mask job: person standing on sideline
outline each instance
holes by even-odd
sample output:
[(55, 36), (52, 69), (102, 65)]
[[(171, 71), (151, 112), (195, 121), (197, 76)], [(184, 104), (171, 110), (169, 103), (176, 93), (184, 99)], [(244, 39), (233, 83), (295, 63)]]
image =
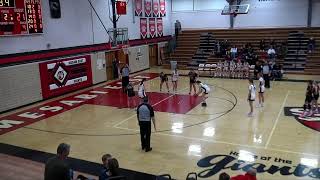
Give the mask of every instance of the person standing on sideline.
[(162, 90), (163, 83), (165, 83), (167, 88), (168, 94), (170, 92), (169, 89), (168, 81), (168, 77), (167, 74), (166, 74), (162, 72), (160, 74), (160, 93)]
[(177, 42), (179, 34), (181, 31), (181, 24), (178, 19), (177, 21), (176, 19), (175, 26), (175, 37)]
[(256, 92), (256, 88), (254, 84), (253, 79), (249, 79), (249, 91), (247, 100), (248, 100), (250, 108), (250, 112), (248, 114), (249, 117), (252, 117), (253, 115), (253, 103), (255, 100)]
[(128, 64), (124, 64), (126, 65), (122, 68), (121, 72), (122, 78), (122, 89), (123, 93), (126, 93), (126, 89), (129, 83), (129, 78), (130, 70)]
[(115, 57), (112, 62), (113, 76), (114, 79), (118, 79), (119, 75), (118, 72), (119, 74), (119, 63)]
[(314, 109), (315, 107), (314, 113), (318, 113), (319, 111), (318, 103), (319, 95), (320, 88), (319, 84), (315, 81), (313, 81), (313, 101)]
[(56, 156), (51, 158), (47, 161), (45, 165), (44, 180), (72, 180), (73, 178), (72, 171), (69, 165), (66, 160), (70, 152), (70, 145), (64, 143), (60, 143), (57, 149), (57, 154)]
[(175, 68), (172, 74), (172, 79), (173, 89), (173, 93), (176, 93), (177, 91), (177, 86), (179, 75), (177, 68)]
[(262, 68), (263, 78), (265, 81), (265, 86), (266, 88), (270, 88), (270, 79), (271, 69), (268, 63), (266, 62), (265, 62)]
[(262, 73), (258, 73), (258, 77), (257, 75), (259, 82), (259, 89), (258, 93), (259, 92), (258, 96), (259, 100), (259, 104), (257, 105), (258, 109), (259, 107), (263, 107), (264, 105), (264, 96), (265, 86), (265, 82), (261, 74)]
[(145, 152), (148, 152), (152, 150), (151, 145), (150, 147), (151, 128), (151, 120), (152, 120), (154, 127), (155, 131), (157, 131), (156, 126), (154, 111), (152, 107), (148, 102), (148, 97), (144, 97), (143, 99), (143, 103), (140, 104), (137, 109), (137, 116), (140, 128), (141, 144), (142, 150), (145, 150)]
[(128, 108), (132, 108), (131, 107), (130, 105), (132, 101), (133, 105), (133, 108), (135, 108), (136, 104), (135, 106), (135, 102), (133, 98), (135, 96), (134, 87), (130, 82), (127, 87), (128, 102)]
[(192, 89), (193, 87), (195, 94), (196, 92), (196, 87), (195, 85), (198, 74), (191, 69), (191, 70), (188, 74), (190, 80), (189, 83), (190, 88), (189, 89), (189, 95), (191, 95)]

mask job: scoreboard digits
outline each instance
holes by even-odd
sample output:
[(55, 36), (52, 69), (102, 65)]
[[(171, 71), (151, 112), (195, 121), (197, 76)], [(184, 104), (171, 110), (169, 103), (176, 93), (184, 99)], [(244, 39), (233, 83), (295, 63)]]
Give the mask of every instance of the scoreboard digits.
[(39, 34), (43, 33), (42, 15), (41, 6), (41, 0), (0, 0), (0, 36), (16, 35), (35, 34)]

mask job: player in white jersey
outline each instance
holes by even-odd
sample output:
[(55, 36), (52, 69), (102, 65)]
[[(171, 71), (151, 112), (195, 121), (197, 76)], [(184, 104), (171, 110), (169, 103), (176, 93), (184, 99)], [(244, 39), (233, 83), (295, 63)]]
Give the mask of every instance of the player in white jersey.
[(259, 105), (258, 103), (257, 107), (263, 107), (264, 105), (264, 99), (265, 83), (265, 79), (264, 81), (262, 74), (260, 73), (262, 72), (258, 73), (259, 87), (258, 93)]
[(218, 61), (215, 73), (215, 77), (222, 77), (222, 70), (223, 64), (220, 59), (219, 62)]
[(198, 95), (202, 94), (200, 95), (204, 97), (203, 98), (202, 106), (206, 106), (205, 107), (207, 106), (206, 101), (205, 101), (207, 96), (211, 90), (211, 89), (207, 84), (200, 82), (202, 81), (197, 81), (198, 86), (199, 84), (199, 88)]
[(249, 74), (250, 66), (248, 62), (244, 62), (243, 66), (243, 70), (244, 78), (249, 78)]
[(250, 112), (248, 114), (249, 117), (252, 117), (253, 115), (253, 103), (255, 100), (256, 92), (256, 88), (252, 79), (249, 79), (249, 86), (248, 99), (247, 99), (249, 103), (250, 108)]
[(229, 77), (229, 64), (227, 60), (225, 60), (223, 64), (223, 77)]
[(235, 78), (236, 76), (236, 71), (235, 73), (236, 69), (236, 63), (232, 60), (230, 63), (230, 74), (231, 78)]
[(237, 64), (237, 66), (236, 70), (237, 76), (238, 78), (242, 78), (243, 76), (242, 66), (243, 66), (241, 61), (239, 60)]
[(138, 90), (138, 95), (143, 101), (143, 98), (147, 97), (146, 96), (146, 92), (145, 88), (144, 83), (146, 80), (147, 79), (142, 79), (142, 80), (139, 85)]

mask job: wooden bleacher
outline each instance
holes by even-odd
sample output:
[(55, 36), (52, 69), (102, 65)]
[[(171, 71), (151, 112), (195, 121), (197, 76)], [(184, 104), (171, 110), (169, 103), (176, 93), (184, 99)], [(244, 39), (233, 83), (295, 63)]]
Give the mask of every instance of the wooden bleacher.
[[(314, 37), (316, 41), (316, 49), (312, 54), (308, 54), (306, 64), (304, 71), (300, 72), (299, 74), (320, 74), (320, 28), (268, 28), (263, 29), (217, 29), (207, 30), (183, 30), (178, 39), (178, 46), (175, 51), (168, 57), (163, 67), (170, 67), (170, 60), (174, 60), (178, 62), (179, 69), (186, 69), (188, 64), (195, 53), (199, 46), (200, 34), (207, 32), (212, 32), (215, 39), (221, 41), (227, 39), (231, 45), (235, 44), (239, 48), (247, 43), (251, 43), (256, 52), (259, 48), (259, 42), (262, 38), (266, 40), (266, 45), (268, 45), (270, 39), (274, 39), (276, 43), (283, 42), (287, 42), (289, 32), (294, 31), (303, 31), (306, 37)], [(214, 56), (209, 56), (207, 63), (215, 63), (224, 58), (218, 58)], [(283, 64), (283, 59), (278, 59), (277, 62)], [(289, 73), (297, 73), (292, 71)]]

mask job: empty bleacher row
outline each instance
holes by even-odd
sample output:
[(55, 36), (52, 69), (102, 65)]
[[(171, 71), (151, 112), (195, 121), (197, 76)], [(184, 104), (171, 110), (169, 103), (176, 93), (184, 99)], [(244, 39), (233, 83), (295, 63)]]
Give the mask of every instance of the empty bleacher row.
[[(196, 65), (195, 57), (199, 57), (200, 50), (204, 40), (203, 36), (206, 34), (209, 35), (214, 46), (216, 41), (220, 41), (228, 40), (231, 46), (234, 45), (239, 49), (249, 42), (251, 44), (255, 52), (259, 55), (259, 41), (265, 38), (267, 47), (270, 41), (273, 40), (277, 43), (286, 42), (288, 49), (287, 57), (277, 58), (276, 62), (284, 66), (287, 73), (312, 74), (320, 74), (320, 50), (319, 46), (320, 34), (320, 28), (270, 28), (268, 29), (225, 29), (203, 30), (184, 30), (178, 37), (176, 50), (167, 57), (164, 67), (170, 67), (170, 60), (177, 61), (179, 69), (188, 69), (191, 67)], [(205, 57), (207, 59), (201, 59), (197, 64), (212, 64), (216, 63), (220, 60), (224, 60), (224, 57), (218, 57), (211, 53), (206, 52)], [(307, 41), (309, 37), (314, 37), (316, 41), (316, 49), (312, 53), (308, 53), (307, 48)]]

